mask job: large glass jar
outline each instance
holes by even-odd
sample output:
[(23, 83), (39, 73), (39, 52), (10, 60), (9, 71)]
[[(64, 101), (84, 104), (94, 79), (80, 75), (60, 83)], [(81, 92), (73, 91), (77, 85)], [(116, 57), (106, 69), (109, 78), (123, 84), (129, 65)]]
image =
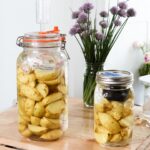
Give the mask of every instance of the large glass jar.
[(133, 76), (132, 73), (126, 71), (112, 70), (106, 70), (108, 71), (98, 72), (96, 78), (97, 85), (96, 86), (94, 100), (94, 132), (96, 141), (101, 144), (107, 146), (122, 146), (126, 145), (130, 142), (132, 137), (133, 119), (133, 109), (134, 99), (132, 87), (133, 80)]
[(55, 140), (61, 137), (68, 126), (68, 116), (67, 103), (68, 83), (67, 66), (68, 62), (65, 54), (62, 49), (62, 41), (65, 38), (58, 33), (50, 31), (52, 32), (48, 32), (32, 33), (26, 34), (22, 37), (18, 38), (17, 43), (19, 46), (23, 47), (23, 52), (19, 56), (17, 60), (17, 79), (18, 113), (19, 117), (18, 120), (18, 124), (19, 132), (25, 137), (35, 140)]

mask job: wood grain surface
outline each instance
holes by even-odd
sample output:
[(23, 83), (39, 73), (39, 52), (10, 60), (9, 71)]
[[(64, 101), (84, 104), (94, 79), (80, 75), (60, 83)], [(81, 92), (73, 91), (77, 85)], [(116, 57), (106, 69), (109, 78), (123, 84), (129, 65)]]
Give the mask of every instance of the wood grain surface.
[[(21, 136), (18, 131), (17, 128), (17, 109), (16, 107), (9, 110), (0, 114), (0, 150), (12, 150), (16, 149), (21, 150), (150, 150), (150, 128), (148, 128), (141, 126), (134, 126), (133, 139), (130, 145), (129, 145), (125, 147), (117, 147), (113, 148), (107, 147), (102, 147), (98, 144), (95, 141), (93, 135), (93, 110), (89, 109), (83, 107), (82, 102), (81, 100), (75, 99), (70, 99), (69, 102), (69, 128), (68, 130), (62, 138), (56, 141), (50, 142), (46, 142), (32, 141)], [(138, 112), (138, 109), (136, 109), (136, 112)], [(146, 147), (142, 147), (144, 144)], [(4, 146), (7, 145), (7, 147)]]
[(14, 150), (12, 148), (4, 147), (5, 146), (0, 146), (0, 150)]

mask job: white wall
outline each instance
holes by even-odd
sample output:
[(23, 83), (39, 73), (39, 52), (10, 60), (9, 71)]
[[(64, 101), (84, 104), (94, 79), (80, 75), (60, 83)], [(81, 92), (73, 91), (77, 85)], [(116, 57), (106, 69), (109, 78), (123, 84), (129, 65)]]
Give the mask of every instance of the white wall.
[[(32, 31), (36, 31), (40, 28), (35, 22), (35, 0), (12, 0), (14, 1), (6, 0), (1, 0), (0, 11), (0, 16), (1, 20), (0, 27), (0, 42), (1, 46), (0, 57), (0, 66), (1, 70), (0, 75), (0, 104), (1, 102), (0, 109), (3, 109), (10, 106), (16, 97), (16, 61), (17, 55), (21, 52), (21, 48), (17, 47), (15, 43), (17, 36), (22, 35), (26, 32)], [(107, 60), (105, 68), (108, 69), (124, 69), (132, 71), (136, 73), (136, 77), (135, 84), (139, 86), (135, 86), (137, 96), (137, 100), (141, 103), (141, 88), (139, 85), (137, 78), (137, 70), (142, 61), (142, 56), (140, 52), (132, 49), (132, 43), (136, 40), (140, 40), (145, 41), (147, 36), (146, 20), (147, 22), (149, 18), (148, 8), (149, 9), (150, 2), (146, 0), (132, 0), (130, 3), (137, 9), (138, 15), (136, 19), (132, 19), (129, 23), (116, 44), (112, 50)], [(77, 43), (74, 38), (68, 35), (67, 40), (68, 40), (67, 49), (69, 53), (71, 58), (70, 63), (70, 97), (82, 97), (82, 87), (84, 68), (84, 60), (80, 49)], [(73, 23), (71, 19), (71, 9), (75, 9), (79, 7), (85, 0), (54, 0), (53, 11), (53, 20), (52, 25), (57, 25), (61, 28), (63, 33), (68, 33), (69, 29)], [(106, 0), (91, 0), (99, 8), (104, 8)], [(115, 1), (110, 2), (116, 2)]]

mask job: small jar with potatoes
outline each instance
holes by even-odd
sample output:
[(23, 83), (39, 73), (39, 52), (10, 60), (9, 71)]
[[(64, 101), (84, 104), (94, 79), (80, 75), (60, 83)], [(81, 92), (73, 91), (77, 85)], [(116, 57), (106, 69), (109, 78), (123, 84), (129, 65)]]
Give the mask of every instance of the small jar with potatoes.
[(67, 72), (68, 66), (68, 62), (67, 58), (65, 54), (61, 48), (62, 45), (61, 36), (59, 33), (47, 32), (41, 35), (37, 32), (38, 33), (30, 33), (26, 34), (18, 39), (17, 42), (19, 46), (23, 47), (23, 52), (19, 56), (17, 60), (17, 89), (18, 111), (18, 129), (21, 135), (25, 137), (33, 140), (46, 141), (52, 141), (61, 138), (68, 127), (68, 104), (67, 100), (68, 90), (68, 76)]
[(100, 145), (107, 146), (123, 146), (128, 145), (131, 141), (132, 137), (133, 125), (133, 111), (134, 97), (132, 85), (133, 83), (133, 75), (132, 73), (127, 71), (113, 70), (105, 70), (107, 71), (98, 72), (96, 78), (97, 86), (96, 84), (94, 99), (94, 131), (95, 139)]

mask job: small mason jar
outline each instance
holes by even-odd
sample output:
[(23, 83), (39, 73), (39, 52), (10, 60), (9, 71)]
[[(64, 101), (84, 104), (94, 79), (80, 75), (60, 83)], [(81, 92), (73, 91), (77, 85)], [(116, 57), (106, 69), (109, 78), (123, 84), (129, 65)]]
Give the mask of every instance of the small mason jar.
[(23, 47), (23, 52), (19, 56), (17, 60), (17, 89), (18, 111), (18, 128), (20, 133), (25, 137), (35, 140), (49, 141), (59, 139), (67, 128), (68, 126), (68, 111), (67, 107), (68, 79), (68, 63), (67, 58), (62, 48), (65, 38), (55, 31), (49, 31), (51, 32), (28, 33), (23, 36), (17, 39), (17, 45)]
[(98, 143), (103, 145), (106, 146), (122, 146), (126, 145), (130, 142), (132, 137), (133, 119), (133, 112), (134, 96), (132, 87), (133, 79), (133, 74), (129, 72), (125, 71), (113, 70), (106, 70), (108, 71), (98, 72), (96, 78), (97, 85), (96, 86), (94, 98), (94, 132), (95, 138)]

